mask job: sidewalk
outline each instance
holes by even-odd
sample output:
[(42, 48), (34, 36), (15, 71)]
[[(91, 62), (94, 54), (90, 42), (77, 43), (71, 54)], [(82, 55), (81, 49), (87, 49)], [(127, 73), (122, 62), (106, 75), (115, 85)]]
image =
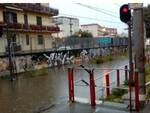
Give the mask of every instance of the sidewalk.
[(67, 103), (66, 104), (62, 104), (55, 106), (50, 109), (40, 113), (129, 113), (129, 111), (127, 110), (125, 105), (123, 104), (113, 103), (113, 104), (110, 102), (105, 102), (105, 103), (100, 105), (96, 105), (96, 107), (91, 107), (91, 105), (87, 104), (75, 103), (71, 104)]
[[(126, 105), (118, 103), (108, 102), (104, 102), (104, 103), (100, 105), (96, 105), (95, 107), (90, 107), (92, 106), (88, 104), (74, 103), (68, 104), (70, 103), (65, 103), (57, 105), (54, 105), (50, 108), (44, 111), (36, 112), (37, 113), (132, 113), (128, 110), (130, 109), (127, 109)], [(134, 113), (150, 113), (150, 101), (145, 107), (144, 109), (138, 112), (134, 111), (131, 112)]]

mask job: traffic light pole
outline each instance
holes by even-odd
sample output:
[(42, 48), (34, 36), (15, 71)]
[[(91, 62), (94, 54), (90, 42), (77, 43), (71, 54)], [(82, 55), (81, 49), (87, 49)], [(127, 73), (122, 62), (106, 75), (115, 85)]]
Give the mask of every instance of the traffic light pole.
[(133, 62), (132, 57), (132, 44), (131, 31), (131, 22), (128, 22), (128, 36), (129, 40), (128, 44), (129, 46), (128, 45), (129, 49), (129, 78), (130, 84), (133, 80), (133, 65), (132, 67), (133, 63), (132, 60)]
[(132, 44), (131, 31), (131, 21), (130, 21), (126, 24), (128, 24), (128, 35), (129, 41), (128, 42), (129, 56), (129, 91), (130, 105), (130, 111), (132, 111), (132, 88), (133, 74), (133, 68), (132, 64), (133, 66), (132, 57)]

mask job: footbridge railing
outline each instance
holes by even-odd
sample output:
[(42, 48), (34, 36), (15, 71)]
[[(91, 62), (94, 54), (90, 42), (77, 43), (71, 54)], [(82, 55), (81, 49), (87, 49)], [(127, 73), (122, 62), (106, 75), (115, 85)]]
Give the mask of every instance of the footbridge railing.
[(132, 110), (134, 105), (136, 110), (140, 109), (139, 108), (139, 103), (138, 78), (138, 74), (136, 71), (134, 74), (135, 87), (132, 88), (132, 92), (130, 92), (130, 90), (131, 86), (129, 85), (126, 87), (123, 86), (124, 82), (129, 80), (129, 72), (128, 67), (127, 65), (117, 68), (89, 68), (85, 67), (82, 65), (81, 65), (77, 67), (72, 67), (68, 68), (68, 82), (69, 96), (69, 100), (70, 102), (74, 102), (76, 101), (90, 103), (92, 107), (93, 106), (96, 106), (94, 105), (102, 103), (105, 101), (100, 101), (100, 98), (105, 97), (109, 97), (113, 88), (121, 89), (125, 89), (129, 92), (127, 93), (128, 97), (128, 107)]

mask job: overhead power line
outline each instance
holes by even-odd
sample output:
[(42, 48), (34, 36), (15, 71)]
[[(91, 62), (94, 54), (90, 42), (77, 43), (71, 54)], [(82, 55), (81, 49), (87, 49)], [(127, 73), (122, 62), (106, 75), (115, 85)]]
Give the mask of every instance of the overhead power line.
[(76, 18), (81, 18), (85, 19), (98, 21), (101, 22), (111, 23), (122, 24), (121, 22), (110, 21), (108, 20), (103, 20), (94, 18), (82, 16), (71, 15), (69, 14), (60, 13), (60, 15), (64, 16), (62, 15), (67, 16), (68, 16)]
[[(78, 5), (91, 9), (104, 14), (115, 18), (119, 18), (118, 17), (112, 14), (112, 11), (104, 10), (106, 9), (101, 9), (91, 6), (85, 4), (79, 3), (75, 3)], [(114, 13), (114, 12), (113, 11), (113, 13)]]

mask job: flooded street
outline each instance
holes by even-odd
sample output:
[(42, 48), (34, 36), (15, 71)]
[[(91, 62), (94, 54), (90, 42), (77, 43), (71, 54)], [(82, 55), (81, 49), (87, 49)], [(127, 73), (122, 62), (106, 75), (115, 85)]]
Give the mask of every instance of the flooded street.
[[(22, 74), (22, 75), (18, 77), (18, 80), (11, 82), (8, 80), (0, 80), (0, 113), (32, 113), (36, 110), (42, 106), (49, 104), (55, 103), (63, 101), (67, 101), (68, 93), (67, 71), (67, 66), (59, 68), (53, 68), (47, 69), (48, 73), (48, 75), (39, 76), (31, 77), (26, 76)], [(128, 60), (126, 59), (119, 59), (113, 61), (104, 63), (99, 65), (90, 65), (90, 67), (101, 68), (117, 68), (124, 65), (128, 63)], [(100, 71), (95, 70), (95, 78), (101, 75), (107, 71), (102, 70)], [(75, 72), (78, 76), (75, 77), (75, 80), (79, 79), (81, 77), (81, 73), (79, 72)], [(81, 96), (82, 96), (85, 95), (86, 91), (82, 90)], [(83, 75), (87, 75), (87, 73), (83, 72)], [(89, 77), (85, 78), (87, 79)]]

